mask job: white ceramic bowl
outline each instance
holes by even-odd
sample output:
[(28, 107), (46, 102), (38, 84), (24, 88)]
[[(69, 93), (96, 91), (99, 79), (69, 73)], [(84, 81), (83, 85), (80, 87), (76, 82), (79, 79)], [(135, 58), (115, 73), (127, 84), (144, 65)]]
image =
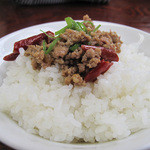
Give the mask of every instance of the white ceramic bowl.
[[(13, 148), (20, 150), (127, 150), (142, 149), (146, 149), (150, 148), (150, 129), (146, 129), (136, 133), (124, 139), (104, 143), (90, 144), (68, 144), (52, 142), (35, 135), (30, 134), (26, 132), (21, 128), (18, 126), (16, 122), (12, 121), (13, 120), (1, 112), (0, 114), (0, 141), (8, 145)], [(30, 27), (17, 31), (6, 36), (0, 39), (0, 64), (4, 63), (3, 62), (2, 58), (6, 55), (12, 52), (14, 42), (28, 37), (40, 33), (40, 29), (44, 30), (45, 31), (49, 30), (54, 32), (59, 29), (65, 26), (65, 21), (60, 21), (62, 22), (55, 22), (38, 25)], [(139, 41), (141, 36), (145, 38), (144, 39), (143, 42), (139, 45), (139, 49), (140, 49), (146, 54), (144, 55), (150, 56), (150, 34), (137, 29), (122, 25), (113, 23), (106, 22), (94, 21), (95, 26), (96, 25), (101, 24), (101, 30), (109, 31), (110, 30), (115, 31), (121, 36), (121, 40), (126, 44), (130, 44), (135, 43)], [(0, 74), (2, 77), (4, 70), (0, 69)]]

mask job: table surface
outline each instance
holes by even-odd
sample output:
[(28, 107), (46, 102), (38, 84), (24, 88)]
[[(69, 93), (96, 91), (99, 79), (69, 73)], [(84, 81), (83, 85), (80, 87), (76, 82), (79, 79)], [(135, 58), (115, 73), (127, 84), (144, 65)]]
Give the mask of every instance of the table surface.
[[(87, 14), (94, 20), (96, 20), (112, 22), (118, 23), (134, 27), (150, 33), (150, 0), (110, 0), (110, 2), (109, 3), (104, 5), (92, 3), (86, 2), (88, 3), (82, 2), (74, 2), (62, 4), (45, 5), (31, 6), (23, 6), (17, 5), (10, 0), (0, 0), (0, 37), (2, 37), (10, 33), (26, 27), (34, 25), (53, 21), (57, 21), (64, 20), (65, 17), (70, 16), (74, 19), (82, 19), (83, 14)], [(12, 150), (12, 149), (1, 143), (0, 144), (0, 150)]]

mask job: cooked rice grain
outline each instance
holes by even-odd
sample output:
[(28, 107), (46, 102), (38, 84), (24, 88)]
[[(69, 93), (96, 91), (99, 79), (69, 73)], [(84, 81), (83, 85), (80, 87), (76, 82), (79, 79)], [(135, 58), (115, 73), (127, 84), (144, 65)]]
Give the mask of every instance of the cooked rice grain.
[(114, 62), (114, 64), (104, 75), (100, 75), (95, 83), (89, 83), (84, 87), (74, 87), (71, 85), (68, 86), (64, 84), (64, 80), (57, 66), (50, 67), (46, 69), (41, 69), (41, 71), (33, 70), (31, 64), (30, 58), (23, 56), (23, 53), (17, 58), (15, 62), (5, 62), (7, 69), (6, 75), (0, 88), (0, 110), (5, 113), (9, 114), (12, 118), (18, 122), (18, 124), (30, 133), (38, 134), (43, 137), (53, 141), (66, 142), (71, 142), (75, 139), (77, 140), (81, 139), (87, 142), (96, 142), (94, 141), (102, 142), (114, 139), (121, 139), (128, 136), (132, 133), (142, 129), (150, 127), (150, 59), (141, 53), (137, 53), (135, 49), (130, 49), (130, 46), (123, 45), (121, 54), (119, 54), (120, 60), (119, 62)]

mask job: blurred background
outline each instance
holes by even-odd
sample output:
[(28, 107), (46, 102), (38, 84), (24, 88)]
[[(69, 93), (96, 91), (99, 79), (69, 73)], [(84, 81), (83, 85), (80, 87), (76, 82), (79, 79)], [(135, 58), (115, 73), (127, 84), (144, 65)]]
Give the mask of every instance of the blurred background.
[[(70, 16), (71, 18), (81, 20), (83, 15), (87, 14), (94, 20), (104, 21), (118, 23), (134, 27), (150, 33), (150, 0), (81, 0), (83, 1), (77, 0), (0, 0), (0, 38), (10, 33), (26, 27), (39, 24), (48, 22), (64, 20), (65, 17)], [(1, 143), (0, 144), (0, 150), (13, 150)]]
[(64, 20), (65, 17), (70, 16), (74, 19), (82, 19), (83, 14), (87, 14), (94, 20), (98, 20), (118, 23), (131, 26), (145, 31), (150, 32), (150, 0), (81, 0), (83, 1), (77, 0), (0, 0), (0, 37), (17, 30), (30, 26), (38, 24), (43, 23), (54, 21)]

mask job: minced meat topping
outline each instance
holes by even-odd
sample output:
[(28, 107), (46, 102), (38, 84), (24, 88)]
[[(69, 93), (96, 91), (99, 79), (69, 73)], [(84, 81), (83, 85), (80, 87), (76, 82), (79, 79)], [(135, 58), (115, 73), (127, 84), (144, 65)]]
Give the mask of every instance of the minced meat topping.
[[(33, 69), (39, 69), (49, 67), (52, 65), (58, 64), (65, 79), (65, 84), (70, 85), (68, 84), (79, 85), (85, 85), (86, 81), (84, 79), (86, 75), (90, 72), (92, 75), (92, 70), (96, 68), (101, 62), (103, 58), (103, 55), (106, 55), (104, 50), (105, 48), (108, 52), (110, 50), (114, 53), (119, 53), (122, 42), (119, 37), (115, 32), (109, 31), (111, 32), (106, 32), (98, 30), (94, 32), (95, 26), (92, 25), (92, 21), (87, 14), (83, 18), (84, 22), (83, 24), (86, 28), (87, 32), (81, 31), (79, 31), (71, 29), (67, 29), (62, 33), (59, 35), (60, 39), (55, 45), (50, 53), (46, 54), (45, 54), (43, 49), (43, 45), (29, 45), (25, 52), (24, 56), (30, 56), (31, 58), (31, 62)], [(46, 49), (50, 46), (52, 40), (48, 40), (46, 44)], [(75, 46), (76, 43), (77, 47), (73, 50), (71, 50), (71, 47)], [(94, 48), (90, 47), (88, 49), (88, 45), (91, 46), (95, 46)], [(87, 47), (86, 48), (83, 46), (87, 45)]]

